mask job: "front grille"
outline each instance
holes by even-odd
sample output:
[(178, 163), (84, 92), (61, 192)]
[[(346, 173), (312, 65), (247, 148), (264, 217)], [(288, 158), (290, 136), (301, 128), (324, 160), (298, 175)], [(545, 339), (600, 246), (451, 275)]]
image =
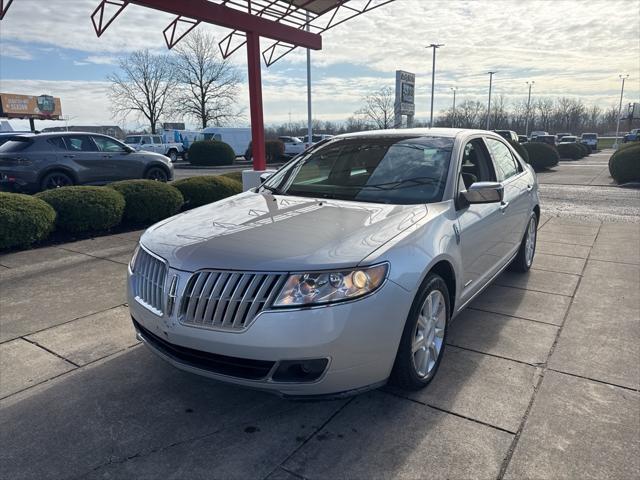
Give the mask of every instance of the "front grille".
[(219, 271), (208, 270), (194, 273), (188, 281), (182, 300), (180, 312), (180, 320), (183, 324), (219, 330), (241, 330), (247, 327), (255, 317), (261, 311), (271, 305), (286, 280), (286, 275), (280, 274)]
[(133, 319), (134, 325), (145, 341), (165, 355), (180, 363), (197, 368), (219, 374), (253, 380), (258, 380), (266, 378), (276, 362), (233, 357), (206, 352), (172, 344), (152, 333), (143, 327)]
[(163, 299), (164, 283), (166, 275), (166, 265), (163, 261), (148, 253), (142, 248), (140, 248), (136, 257), (135, 263), (133, 267), (133, 274), (134, 278), (133, 285), (135, 299), (143, 305), (158, 315), (162, 315), (163, 311)]

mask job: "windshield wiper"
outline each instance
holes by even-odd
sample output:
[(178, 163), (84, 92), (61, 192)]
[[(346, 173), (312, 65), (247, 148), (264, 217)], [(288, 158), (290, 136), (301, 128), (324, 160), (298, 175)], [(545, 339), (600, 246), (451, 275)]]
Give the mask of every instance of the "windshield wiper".
[(381, 184), (364, 185), (359, 188), (363, 189), (368, 188), (373, 188), (383, 190), (393, 190), (399, 188), (403, 185), (410, 183), (418, 185), (427, 184), (440, 183), (441, 180), (435, 178), (429, 177), (416, 177), (393, 182), (379, 183)]
[(272, 187), (267, 185), (262, 185), (261, 188), (266, 190), (273, 194), (275, 194), (282, 195), (283, 193), (279, 191), (276, 187)]

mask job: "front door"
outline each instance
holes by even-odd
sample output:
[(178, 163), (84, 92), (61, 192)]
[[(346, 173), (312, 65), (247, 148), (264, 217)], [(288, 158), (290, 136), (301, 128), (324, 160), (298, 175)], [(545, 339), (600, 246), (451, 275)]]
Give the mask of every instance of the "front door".
[(89, 135), (77, 134), (79, 135), (67, 135), (63, 136), (67, 151), (63, 154), (64, 158), (68, 159), (77, 165), (77, 172), (79, 183), (100, 183), (104, 177), (108, 175), (108, 170), (106, 166), (102, 161), (102, 155), (95, 143)]
[(142, 166), (140, 162), (135, 160), (137, 155), (129, 152), (123, 145), (116, 141), (107, 137), (99, 136), (94, 136), (93, 139), (101, 153), (102, 160), (106, 175), (103, 181), (108, 182), (125, 179), (142, 178)]

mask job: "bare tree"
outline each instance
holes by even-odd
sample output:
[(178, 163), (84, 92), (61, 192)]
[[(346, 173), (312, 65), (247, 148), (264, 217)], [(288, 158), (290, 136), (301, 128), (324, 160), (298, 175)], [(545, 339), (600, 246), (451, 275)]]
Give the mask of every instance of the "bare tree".
[(109, 96), (112, 106), (113, 117), (125, 118), (132, 113), (145, 117), (149, 123), (151, 132), (156, 134), (156, 127), (160, 119), (168, 110), (169, 93), (174, 92), (176, 81), (171, 63), (167, 55), (155, 55), (146, 50), (140, 50), (120, 59), (119, 64), (121, 72), (112, 73), (107, 77), (112, 84)]
[(174, 111), (181, 114), (194, 119), (204, 128), (211, 124), (219, 126), (243, 114), (235, 108), (241, 79), (237, 68), (226, 60), (220, 57), (215, 39), (212, 35), (196, 31), (185, 39), (175, 49), (175, 56), (173, 61), (179, 83), (178, 94), (173, 105)]
[(368, 122), (372, 124), (379, 129), (388, 129), (394, 127), (394, 100), (395, 92), (389, 87), (385, 87), (364, 98), (364, 106), (355, 113), (361, 116)]

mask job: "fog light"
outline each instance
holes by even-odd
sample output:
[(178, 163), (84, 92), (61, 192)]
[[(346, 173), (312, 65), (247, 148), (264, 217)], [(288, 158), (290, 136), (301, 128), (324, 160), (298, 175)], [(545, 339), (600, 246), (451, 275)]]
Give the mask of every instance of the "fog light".
[(272, 378), (275, 382), (311, 382), (317, 380), (324, 372), (328, 363), (328, 359), (322, 358), (323, 359), (300, 360), (288, 360), (280, 362), (277, 369)]

